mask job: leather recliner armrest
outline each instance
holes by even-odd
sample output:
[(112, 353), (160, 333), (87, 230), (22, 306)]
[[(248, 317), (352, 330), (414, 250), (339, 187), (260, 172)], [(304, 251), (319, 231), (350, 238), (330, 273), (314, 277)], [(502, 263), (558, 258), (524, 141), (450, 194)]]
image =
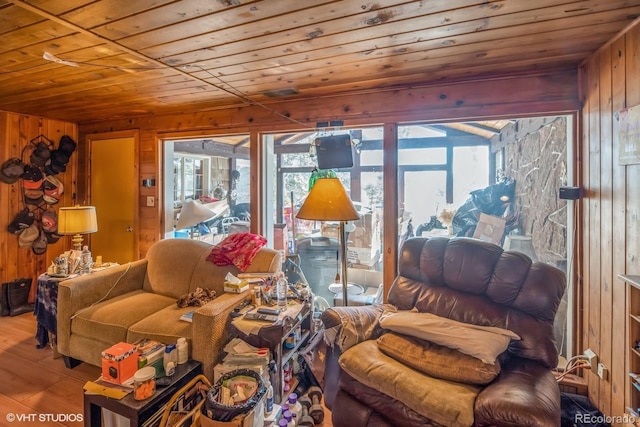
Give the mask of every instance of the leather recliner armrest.
[(539, 363), (531, 360), (519, 359), (513, 359), (502, 366), (502, 371), (496, 380), (481, 391), (475, 402), (474, 414), (476, 426), (559, 426), (561, 421), (560, 390), (556, 380), (550, 370)]
[(331, 409), (338, 390), (338, 380), (340, 369), (338, 360), (343, 351), (356, 344), (363, 341), (378, 338), (383, 331), (379, 324), (379, 318), (385, 310), (395, 310), (394, 306), (386, 304), (377, 305), (350, 307), (335, 307), (324, 310), (320, 318), (324, 327), (325, 340), (327, 344), (324, 375), (324, 398), (326, 407)]
[(342, 352), (350, 347), (358, 343), (366, 340), (378, 338), (382, 332), (379, 323), (380, 316), (386, 311), (396, 311), (395, 307), (389, 304), (380, 304), (378, 305), (348, 307), (335, 307), (327, 309), (323, 312), (320, 318), (324, 326), (325, 334), (325, 338), (329, 346), (337, 345)]

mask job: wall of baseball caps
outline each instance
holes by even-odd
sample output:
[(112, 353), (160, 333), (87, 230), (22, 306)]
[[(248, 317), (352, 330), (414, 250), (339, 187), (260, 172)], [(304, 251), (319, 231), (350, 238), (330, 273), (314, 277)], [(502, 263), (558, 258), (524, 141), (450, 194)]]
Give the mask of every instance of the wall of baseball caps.
[(0, 249), (0, 284), (20, 278), (33, 277), (33, 284), (38, 275), (44, 272), (54, 258), (69, 248), (70, 243), (56, 233), (58, 207), (76, 205), (75, 194), (78, 158), (77, 153), (77, 126), (71, 123), (12, 113), (0, 112)]

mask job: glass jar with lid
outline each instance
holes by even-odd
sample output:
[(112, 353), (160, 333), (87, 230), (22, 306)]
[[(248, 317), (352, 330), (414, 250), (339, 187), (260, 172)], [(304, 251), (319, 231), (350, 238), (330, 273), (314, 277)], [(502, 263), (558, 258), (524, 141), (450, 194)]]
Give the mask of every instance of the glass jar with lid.
[(144, 400), (152, 397), (155, 392), (156, 388), (155, 376), (156, 372), (154, 366), (148, 366), (142, 368), (135, 372), (134, 377), (134, 400)]

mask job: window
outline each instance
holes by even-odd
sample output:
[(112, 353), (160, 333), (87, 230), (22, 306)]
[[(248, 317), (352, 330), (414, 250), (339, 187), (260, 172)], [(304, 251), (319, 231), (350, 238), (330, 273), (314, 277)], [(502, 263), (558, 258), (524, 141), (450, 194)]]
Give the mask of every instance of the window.
[(208, 190), (206, 175), (209, 166), (209, 159), (205, 158), (182, 155), (179, 153), (174, 154), (174, 205), (178, 206), (183, 202), (191, 199), (196, 200), (203, 196), (208, 194)]
[[(314, 151), (313, 141), (322, 134), (314, 132), (265, 136), (265, 144), (273, 144), (273, 162), (269, 174), (273, 179), (272, 187), (275, 198), (270, 209), (273, 214), (274, 228), (286, 227), (287, 233), (285, 248), (287, 252), (299, 255), (301, 269), (316, 298), (317, 308), (342, 304), (341, 284), (335, 284), (337, 273), (341, 272), (342, 254), (340, 254), (339, 223), (292, 219), (293, 215), (303, 204), (309, 191), (310, 179), (318, 163)], [(346, 226), (347, 236), (347, 279), (350, 284), (348, 304), (353, 305), (371, 304), (375, 299), (382, 280), (382, 264), (381, 260), (383, 204), (382, 179), (382, 128), (368, 128), (335, 131), (335, 133), (350, 133), (354, 167), (317, 171), (321, 174), (331, 174), (339, 178), (362, 218)]]

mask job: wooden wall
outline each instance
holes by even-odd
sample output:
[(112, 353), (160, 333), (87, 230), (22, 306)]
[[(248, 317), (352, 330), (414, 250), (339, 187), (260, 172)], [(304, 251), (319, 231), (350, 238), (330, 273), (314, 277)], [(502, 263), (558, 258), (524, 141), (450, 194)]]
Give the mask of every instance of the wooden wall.
[(609, 380), (601, 380), (593, 373), (587, 373), (590, 397), (605, 414), (622, 415), (624, 411), (626, 339), (625, 294), (624, 283), (616, 277), (619, 273), (640, 274), (640, 165), (618, 165), (619, 133), (618, 113), (620, 109), (640, 105), (640, 27), (635, 26), (598, 52), (581, 68), (582, 94), (584, 106), (582, 114), (582, 145), (579, 150), (582, 186), (586, 194), (581, 205), (584, 215), (581, 229), (583, 236), (583, 262), (577, 266), (582, 283), (583, 312), (582, 349), (592, 348), (610, 370)]
[[(22, 180), (18, 180), (15, 184), (0, 183), (0, 282), (4, 283), (18, 278), (31, 277), (35, 281), (40, 274), (44, 272), (52, 260), (61, 253), (70, 248), (70, 238), (66, 236), (62, 237), (57, 243), (48, 245), (46, 254), (35, 255), (30, 248), (20, 248), (18, 244), (18, 236), (8, 233), (7, 227), (17, 214), (24, 206), (21, 189)], [(24, 147), (28, 146), (33, 138), (43, 135), (52, 140), (57, 148), (62, 135), (68, 135), (77, 141), (77, 126), (71, 123), (30, 116), (4, 112), (0, 112), (0, 164), (12, 157), (20, 158)], [(76, 192), (77, 161), (79, 157), (76, 151), (72, 156), (65, 172), (55, 176), (63, 182), (64, 188), (64, 195), (58, 204), (54, 205), (56, 209), (61, 206), (71, 206), (77, 202), (74, 196)], [(23, 161), (28, 162), (31, 151), (27, 149)]]

